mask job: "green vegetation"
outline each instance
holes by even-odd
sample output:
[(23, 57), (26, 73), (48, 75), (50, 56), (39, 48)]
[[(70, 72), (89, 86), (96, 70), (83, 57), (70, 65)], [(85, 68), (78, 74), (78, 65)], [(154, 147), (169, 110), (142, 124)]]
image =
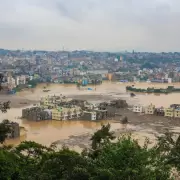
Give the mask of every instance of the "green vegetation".
[(28, 80), (28, 85), (31, 85), (32, 88), (35, 88), (39, 82), (38, 80), (30, 80), (29, 82)]
[(174, 92), (180, 92), (180, 89), (178, 88), (174, 88), (174, 86), (169, 86), (165, 89), (161, 88), (157, 89), (153, 88), (149, 88), (149, 87), (146, 89), (136, 88), (132, 86), (126, 86), (126, 90), (129, 91), (136, 92), (151, 93), (165, 93), (166, 94)]
[(148, 148), (148, 139), (144, 144), (144, 146), (140, 146), (137, 141), (133, 139), (130, 135), (122, 135), (117, 142), (112, 142), (111, 140), (115, 139), (114, 133), (110, 131), (110, 125), (103, 125), (101, 129), (94, 133), (91, 139), (92, 143), (92, 148), (84, 150), (81, 154), (64, 147), (59, 151), (53, 143), (50, 147), (47, 147), (37, 143), (29, 141), (22, 142), (21, 144), (14, 148), (3, 146), (0, 149), (0, 174), (1, 180), (56, 180), (60, 179), (65, 180), (130, 180), (128, 179), (137, 180), (170, 180), (171, 170), (174, 167), (180, 170), (180, 157), (179, 153), (180, 143), (180, 136), (175, 140), (172, 138), (174, 134), (166, 133), (164, 137), (159, 138), (158, 144), (152, 148)]

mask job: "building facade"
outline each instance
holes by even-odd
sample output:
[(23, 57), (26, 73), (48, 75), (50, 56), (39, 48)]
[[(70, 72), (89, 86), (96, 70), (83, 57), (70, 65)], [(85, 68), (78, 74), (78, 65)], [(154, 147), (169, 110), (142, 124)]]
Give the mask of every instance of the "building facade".
[(140, 105), (134, 105), (133, 108), (133, 112), (138, 113), (143, 113), (144, 111), (144, 107)]
[(8, 137), (6, 138), (16, 138), (20, 137), (20, 128), (18, 123), (14, 122), (10, 122), (7, 124), (10, 128), (10, 132), (8, 133)]
[(52, 109), (52, 120), (66, 120), (77, 119), (81, 116), (82, 112), (80, 107), (64, 108), (66, 107), (60, 107)]
[(174, 118), (180, 118), (180, 109), (175, 109), (174, 112)]
[(155, 110), (155, 105), (151, 104), (149, 106), (145, 107), (145, 114), (150, 114), (150, 115), (154, 114)]
[(162, 107), (158, 108), (155, 108), (155, 110), (154, 114), (158, 116), (164, 116), (165, 114), (164, 108)]
[(84, 111), (83, 113), (82, 120), (88, 120), (95, 121), (97, 118), (97, 116), (96, 112), (92, 111), (88, 112), (90, 111)]
[(174, 109), (172, 108), (165, 108), (164, 115), (166, 117), (174, 117)]
[(16, 85), (25, 84), (26, 84), (26, 76), (22, 75), (21, 76), (17, 76), (16, 79)]

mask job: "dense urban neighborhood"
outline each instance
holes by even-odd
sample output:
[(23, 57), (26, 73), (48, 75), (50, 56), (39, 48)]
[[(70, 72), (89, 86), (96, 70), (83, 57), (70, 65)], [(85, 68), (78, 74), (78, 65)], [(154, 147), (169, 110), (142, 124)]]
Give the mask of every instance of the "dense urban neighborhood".
[(72, 52), (62, 51), (55, 52), (47, 51), (33, 51), (15, 50), (17, 51), (0, 49), (0, 72), (4, 74), (4, 81), (3, 85), (7, 87), (10, 92), (13, 93), (23, 86), (34, 86), (38, 83), (42, 82), (53, 83), (76, 83), (81, 85), (92, 84), (100, 84), (104, 80), (127, 82), (137, 82), (141, 81), (148, 82), (168, 83), (175, 82), (180, 82), (180, 53), (161, 53), (133, 52), (112, 53), (104, 52), (78, 51), (70, 51)]

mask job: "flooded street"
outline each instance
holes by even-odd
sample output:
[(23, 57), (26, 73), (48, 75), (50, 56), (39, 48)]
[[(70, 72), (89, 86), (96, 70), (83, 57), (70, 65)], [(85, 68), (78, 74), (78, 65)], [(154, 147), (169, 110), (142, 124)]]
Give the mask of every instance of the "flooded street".
[[(42, 84), (37, 87), (34, 91), (30, 91), (32, 90), (21, 92), (16, 95), (13, 95), (17, 97), (14, 101), (18, 102), (18, 97), (31, 101), (38, 101), (42, 96), (53, 95), (57, 95), (62, 94), (74, 98), (78, 98), (85, 99), (91, 102), (95, 102), (108, 101), (112, 99), (121, 98), (127, 100), (128, 104), (132, 104), (139, 103), (137, 104), (147, 105), (151, 103), (157, 106), (162, 106), (167, 107), (171, 104), (180, 103), (180, 94), (176, 93), (167, 95), (141, 94), (136, 93), (137, 97), (133, 98), (130, 97), (129, 92), (127, 93), (125, 89), (126, 84), (121, 84), (106, 82), (101, 85), (96, 87), (96, 91), (94, 90), (78, 90), (75, 85), (61, 85), (55, 84), (47, 86), (50, 92), (43, 92), (42, 89), (47, 84)], [(22, 108), (11, 108), (6, 114), (1, 113), (1, 120), (8, 119), (17, 122), (27, 130), (26, 135), (21, 136), (19, 139), (11, 140), (7, 141), (8, 144), (17, 144), (21, 142), (19, 141), (29, 140), (44, 144), (45, 145), (49, 145), (54, 142), (62, 140), (67, 139), (71, 136), (81, 136), (84, 134), (93, 132), (100, 127), (102, 123), (108, 123), (108, 121), (95, 122), (85, 121), (49, 121), (35, 122), (19, 119), (16, 117), (21, 117)], [(143, 88), (147, 88), (148, 86), (161, 87), (163, 88), (167, 86), (166, 84), (161, 84), (151, 85), (146, 83), (144, 84), (135, 84), (135, 86)], [(123, 129), (122, 124), (110, 121), (112, 129), (113, 130)], [(141, 123), (134, 125), (130, 123), (127, 127), (127, 129), (136, 129), (141, 126)], [(13, 97), (8, 96), (2, 100), (8, 100), (13, 101)], [(142, 130), (141, 134), (136, 133), (138, 138), (142, 135), (143, 138), (145, 132)], [(130, 122), (133, 121), (133, 117), (138, 119), (138, 115), (132, 115)], [(177, 87), (180, 87), (180, 84), (176, 84)], [(94, 86), (87, 86), (94, 89)]]

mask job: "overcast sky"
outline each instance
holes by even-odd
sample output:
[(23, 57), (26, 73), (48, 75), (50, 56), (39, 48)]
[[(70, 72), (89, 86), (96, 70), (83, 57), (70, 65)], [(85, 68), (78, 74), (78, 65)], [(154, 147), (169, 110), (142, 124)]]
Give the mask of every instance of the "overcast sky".
[(180, 0), (0, 0), (0, 48), (21, 49), (37, 49), (58, 50), (62, 50), (63, 46), (67, 50), (82, 49), (106, 51), (120, 51), (127, 50), (148, 51), (180, 51)]

